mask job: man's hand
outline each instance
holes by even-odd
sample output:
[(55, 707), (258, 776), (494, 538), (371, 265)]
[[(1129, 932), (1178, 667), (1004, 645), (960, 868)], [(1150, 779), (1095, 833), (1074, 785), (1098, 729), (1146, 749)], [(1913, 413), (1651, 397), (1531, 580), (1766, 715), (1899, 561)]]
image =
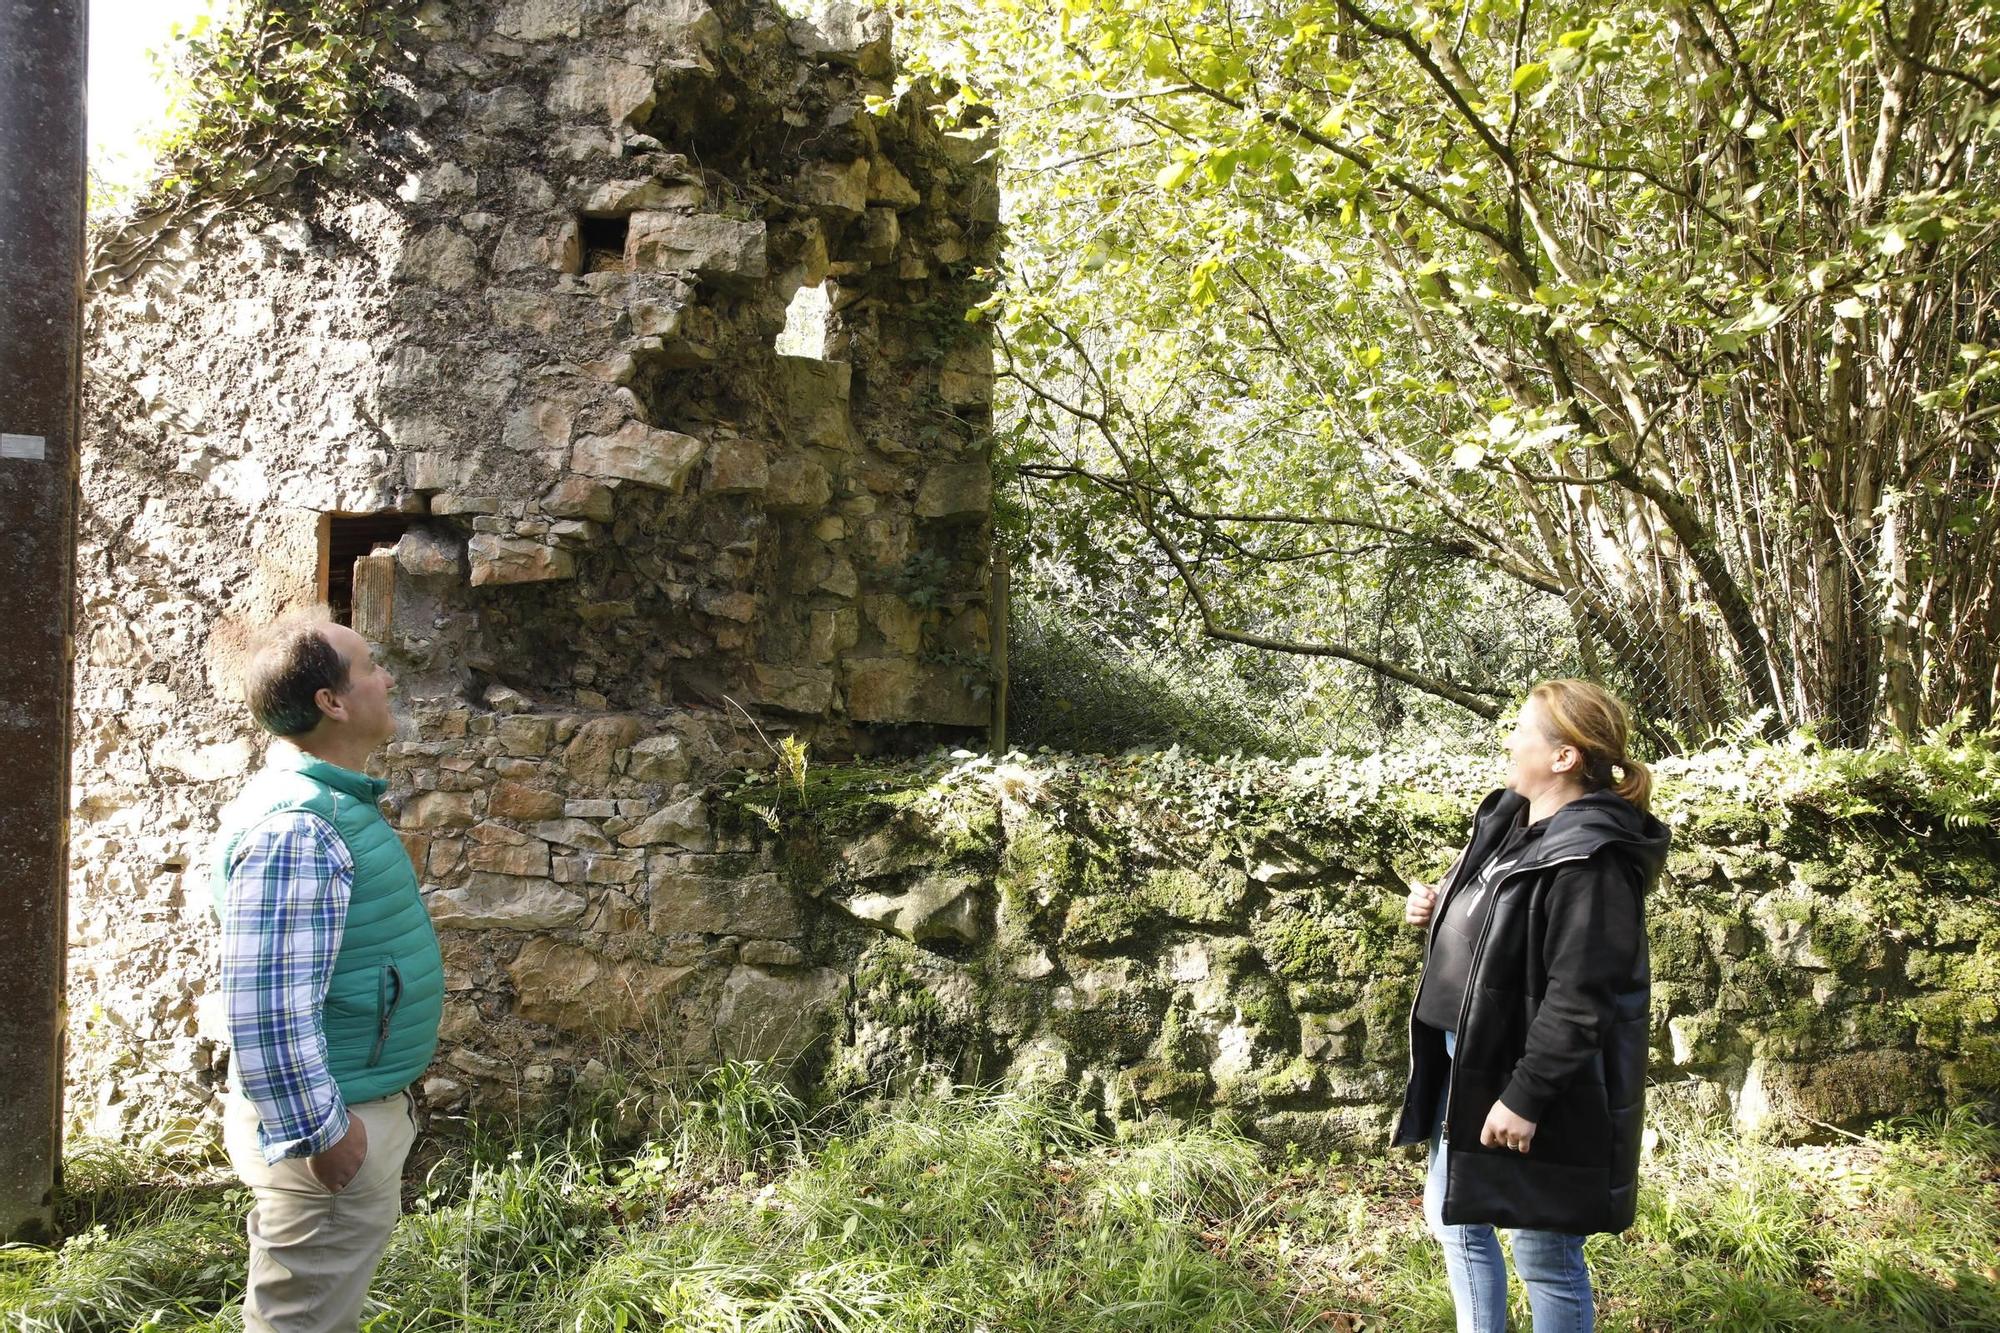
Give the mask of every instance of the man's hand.
[(1499, 1146), (1526, 1153), (1536, 1132), (1537, 1124), (1520, 1117), (1497, 1100), (1489, 1111), (1481, 1131), (1480, 1142), (1482, 1146)]
[(314, 1177), (331, 1193), (339, 1193), (354, 1179), (364, 1162), (367, 1152), (367, 1134), (360, 1115), (350, 1114), (347, 1132), (339, 1141), (320, 1153), (307, 1158), (307, 1166)]
[(1435, 886), (1412, 885), (1406, 900), (1405, 922), (1413, 926), (1426, 926), (1430, 920), (1435, 906), (1437, 894)]

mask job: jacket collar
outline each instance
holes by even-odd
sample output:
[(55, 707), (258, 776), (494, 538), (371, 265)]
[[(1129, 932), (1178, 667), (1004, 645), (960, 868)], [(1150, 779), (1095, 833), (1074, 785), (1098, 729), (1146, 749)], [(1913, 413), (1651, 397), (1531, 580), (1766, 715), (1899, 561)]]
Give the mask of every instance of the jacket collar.
[[(1651, 878), (1664, 863), (1670, 838), (1668, 827), (1651, 814), (1639, 810), (1613, 792), (1595, 792), (1570, 803), (1548, 818), (1546, 834), (1531, 844), (1511, 873), (1529, 872), (1562, 862), (1583, 860), (1610, 846), (1621, 847)], [(1493, 847), (1525, 813), (1527, 799), (1504, 788), (1488, 794), (1475, 817), (1474, 849)]]
[(339, 766), (312, 756), (289, 742), (279, 741), (272, 744), (267, 757), (267, 766), (275, 770), (296, 772), (335, 790), (373, 805), (387, 792), (388, 784), (385, 780)]

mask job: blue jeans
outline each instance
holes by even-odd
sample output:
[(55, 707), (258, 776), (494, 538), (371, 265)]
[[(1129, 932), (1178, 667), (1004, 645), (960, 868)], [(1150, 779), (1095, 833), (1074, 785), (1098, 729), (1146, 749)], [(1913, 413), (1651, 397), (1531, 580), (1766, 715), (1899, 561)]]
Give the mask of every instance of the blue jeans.
[[(1457, 1317), (1458, 1333), (1505, 1333), (1507, 1325), (1507, 1268), (1494, 1228), (1486, 1224), (1445, 1225), (1442, 1219), (1446, 1174), (1442, 1131), (1444, 1100), (1442, 1094), (1430, 1141), (1430, 1157), (1424, 1197), (1424, 1214), (1430, 1230), (1441, 1242)], [(1594, 1327), (1594, 1304), (1581, 1236), (1541, 1230), (1517, 1229), (1512, 1232), (1514, 1264), (1527, 1290), (1535, 1333), (1591, 1333)], [(1445, 1033), (1447, 1056), (1455, 1054), (1455, 1033)]]

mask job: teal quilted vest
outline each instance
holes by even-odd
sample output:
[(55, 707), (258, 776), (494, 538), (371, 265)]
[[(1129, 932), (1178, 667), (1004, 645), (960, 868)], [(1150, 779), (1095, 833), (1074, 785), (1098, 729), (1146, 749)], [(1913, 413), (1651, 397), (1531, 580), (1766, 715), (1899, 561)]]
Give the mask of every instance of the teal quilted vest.
[(245, 834), (273, 813), (308, 810), (334, 826), (354, 862), (354, 880), (341, 944), (324, 1005), (323, 1023), (331, 1072), (345, 1101), (353, 1105), (403, 1091), (425, 1072), (436, 1050), (443, 998), (442, 962), (438, 943), (408, 853), (377, 805), (387, 786), (381, 780), (316, 759), (288, 745), (273, 745), (265, 767), (222, 812), (211, 885), (214, 909), (221, 914), (236, 849)]

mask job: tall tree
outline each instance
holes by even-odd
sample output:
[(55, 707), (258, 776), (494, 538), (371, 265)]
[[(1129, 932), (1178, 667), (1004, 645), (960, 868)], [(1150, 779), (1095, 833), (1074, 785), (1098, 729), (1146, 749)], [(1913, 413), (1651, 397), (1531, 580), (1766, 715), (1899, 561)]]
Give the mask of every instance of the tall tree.
[(1514, 682), (1478, 654), (1365, 628), (1411, 588), (1453, 588), (1450, 566), (1561, 601), (1578, 664), (1622, 682), (1665, 736), (1698, 739), (1752, 712), (1849, 742), (1965, 712), (1990, 723), (2000, 685), (2000, 468), (1996, 468), (1996, 255), (2000, 202), (1991, 150), (2000, 121), (2000, 7), (1975, 0), (1700, 0), (1584, 6), (1493, 0), (1430, 9), (1390, 0), (1206, 3), (1201, 0), (917, 0), (918, 59), (993, 105), (1010, 152), (1014, 256), (995, 306), (1015, 388), (1008, 441), (1027, 479), (1083, 488), (1070, 513), (1100, 535), (1067, 548), (1088, 561), (1113, 517), (1141, 536), (1203, 634), (1258, 647), (1344, 659), (1489, 717)]

